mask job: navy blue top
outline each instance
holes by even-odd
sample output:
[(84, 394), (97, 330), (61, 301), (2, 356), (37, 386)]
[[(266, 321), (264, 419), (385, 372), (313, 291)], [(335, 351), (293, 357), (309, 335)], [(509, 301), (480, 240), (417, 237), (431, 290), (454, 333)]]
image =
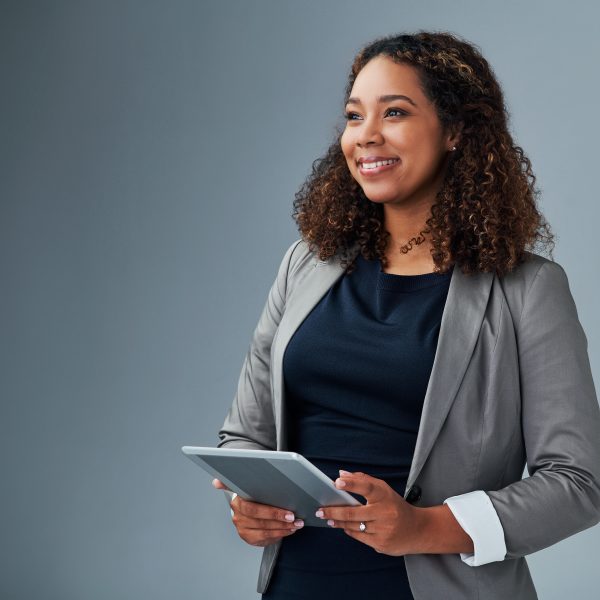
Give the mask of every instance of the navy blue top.
[[(354, 272), (342, 275), (306, 317), (288, 343), (282, 360), (289, 438), (288, 450), (300, 453), (334, 480), (339, 476), (338, 470), (361, 471), (386, 481), (398, 494), (403, 495), (416, 442), (423, 402), (436, 350), (441, 320), (452, 272), (441, 274), (398, 275), (382, 272), (380, 259), (366, 260), (359, 254)], [(340, 528), (305, 527), (284, 538), (269, 586), (261, 598), (273, 600), (328, 599), (346, 594), (345, 598), (383, 597), (390, 593), (397, 599), (412, 599), (403, 556), (396, 557), (378, 553), (371, 547), (349, 536)], [(363, 496), (354, 495), (364, 504)]]

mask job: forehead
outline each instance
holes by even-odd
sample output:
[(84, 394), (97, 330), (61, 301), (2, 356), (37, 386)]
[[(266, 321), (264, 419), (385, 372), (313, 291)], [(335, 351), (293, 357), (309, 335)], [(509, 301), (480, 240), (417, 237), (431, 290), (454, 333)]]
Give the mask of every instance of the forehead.
[(369, 61), (358, 74), (354, 82), (351, 95), (359, 98), (363, 101), (369, 101), (382, 94), (404, 94), (410, 96), (418, 103), (418, 99), (425, 100), (422, 90), (417, 68), (405, 63), (398, 63), (386, 56), (377, 56)]

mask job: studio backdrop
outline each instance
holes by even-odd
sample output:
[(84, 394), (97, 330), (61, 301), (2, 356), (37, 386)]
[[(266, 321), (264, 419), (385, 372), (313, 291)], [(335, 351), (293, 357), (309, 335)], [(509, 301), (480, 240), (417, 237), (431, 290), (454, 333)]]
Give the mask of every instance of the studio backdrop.
[[(0, 524), (0, 597), (12, 600), (233, 599), (254, 597), (262, 550), (245, 544), (236, 534), (223, 493), (212, 488), (211, 478), (181, 454), (181, 445), (217, 445), (217, 433), (231, 404), (244, 355), (283, 253), (298, 236), (291, 214), (294, 195), (342, 122), (343, 90), (352, 57), (361, 46), (378, 36), (421, 29), (451, 31), (478, 45), (504, 87), (514, 139), (530, 157), (541, 191), (540, 208), (556, 233), (555, 260), (565, 268), (588, 341), (593, 374), (600, 378), (600, 327), (595, 312), (599, 292), (597, 229), (600, 212), (597, 194), (600, 83), (597, 74), (599, 9), (591, 2), (374, 1), (258, 0), (247, 1), (153, 0), (4, 0), (0, 1), (0, 461), (2, 474)], [(600, 550), (600, 528), (592, 528), (526, 558), (541, 599), (594, 598), (600, 585), (596, 559)]]

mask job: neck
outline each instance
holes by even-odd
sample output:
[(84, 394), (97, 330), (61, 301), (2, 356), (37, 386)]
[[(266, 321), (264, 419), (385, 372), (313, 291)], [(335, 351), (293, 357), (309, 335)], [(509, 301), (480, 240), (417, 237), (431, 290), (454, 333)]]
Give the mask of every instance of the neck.
[[(431, 216), (431, 203), (414, 206), (408, 206), (388, 204), (384, 204), (384, 225), (390, 236), (386, 253), (390, 259), (401, 258), (408, 261), (414, 258), (430, 255), (430, 233), (420, 233), (427, 228), (426, 221)], [(399, 250), (403, 246), (411, 247), (410, 251), (404, 254)], [(416, 243), (424, 239), (423, 243)]]

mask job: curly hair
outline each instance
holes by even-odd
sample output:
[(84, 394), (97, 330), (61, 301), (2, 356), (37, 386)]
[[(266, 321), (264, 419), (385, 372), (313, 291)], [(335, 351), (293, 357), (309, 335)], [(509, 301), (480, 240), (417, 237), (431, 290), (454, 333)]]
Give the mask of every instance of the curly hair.
[[(358, 73), (372, 59), (381, 55), (388, 56), (398, 63), (411, 65), (416, 69), (423, 92), (432, 103), (442, 126), (447, 129), (462, 124), (461, 143), (456, 151), (451, 153), (443, 184), (437, 194), (426, 225), (431, 234), (431, 252), (436, 272), (446, 272), (454, 262), (467, 274), (482, 271), (494, 271), (501, 277), (525, 260), (525, 252), (550, 245), (550, 257), (555, 242), (550, 227), (535, 205), (539, 195), (530, 161), (521, 147), (515, 145), (508, 129), (508, 114), (500, 86), (491, 67), (476, 46), (449, 32), (421, 31), (410, 34), (393, 35), (379, 38), (362, 48), (353, 61), (345, 92), (344, 106), (347, 102)], [(312, 163), (312, 171), (295, 196), (292, 215), (303, 238), (322, 261), (340, 252), (342, 265), (349, 274), (355, 267), (356, 254), (349, 251), (357, 245), (366, 259), (378, 258), (387, 266), (385, 251), (390, 233), (385, 230), (383, 206), (368, 199), (350, 171), (341, 148), (342, 129), (337, 128), (335, 140), (323, 156)]]

